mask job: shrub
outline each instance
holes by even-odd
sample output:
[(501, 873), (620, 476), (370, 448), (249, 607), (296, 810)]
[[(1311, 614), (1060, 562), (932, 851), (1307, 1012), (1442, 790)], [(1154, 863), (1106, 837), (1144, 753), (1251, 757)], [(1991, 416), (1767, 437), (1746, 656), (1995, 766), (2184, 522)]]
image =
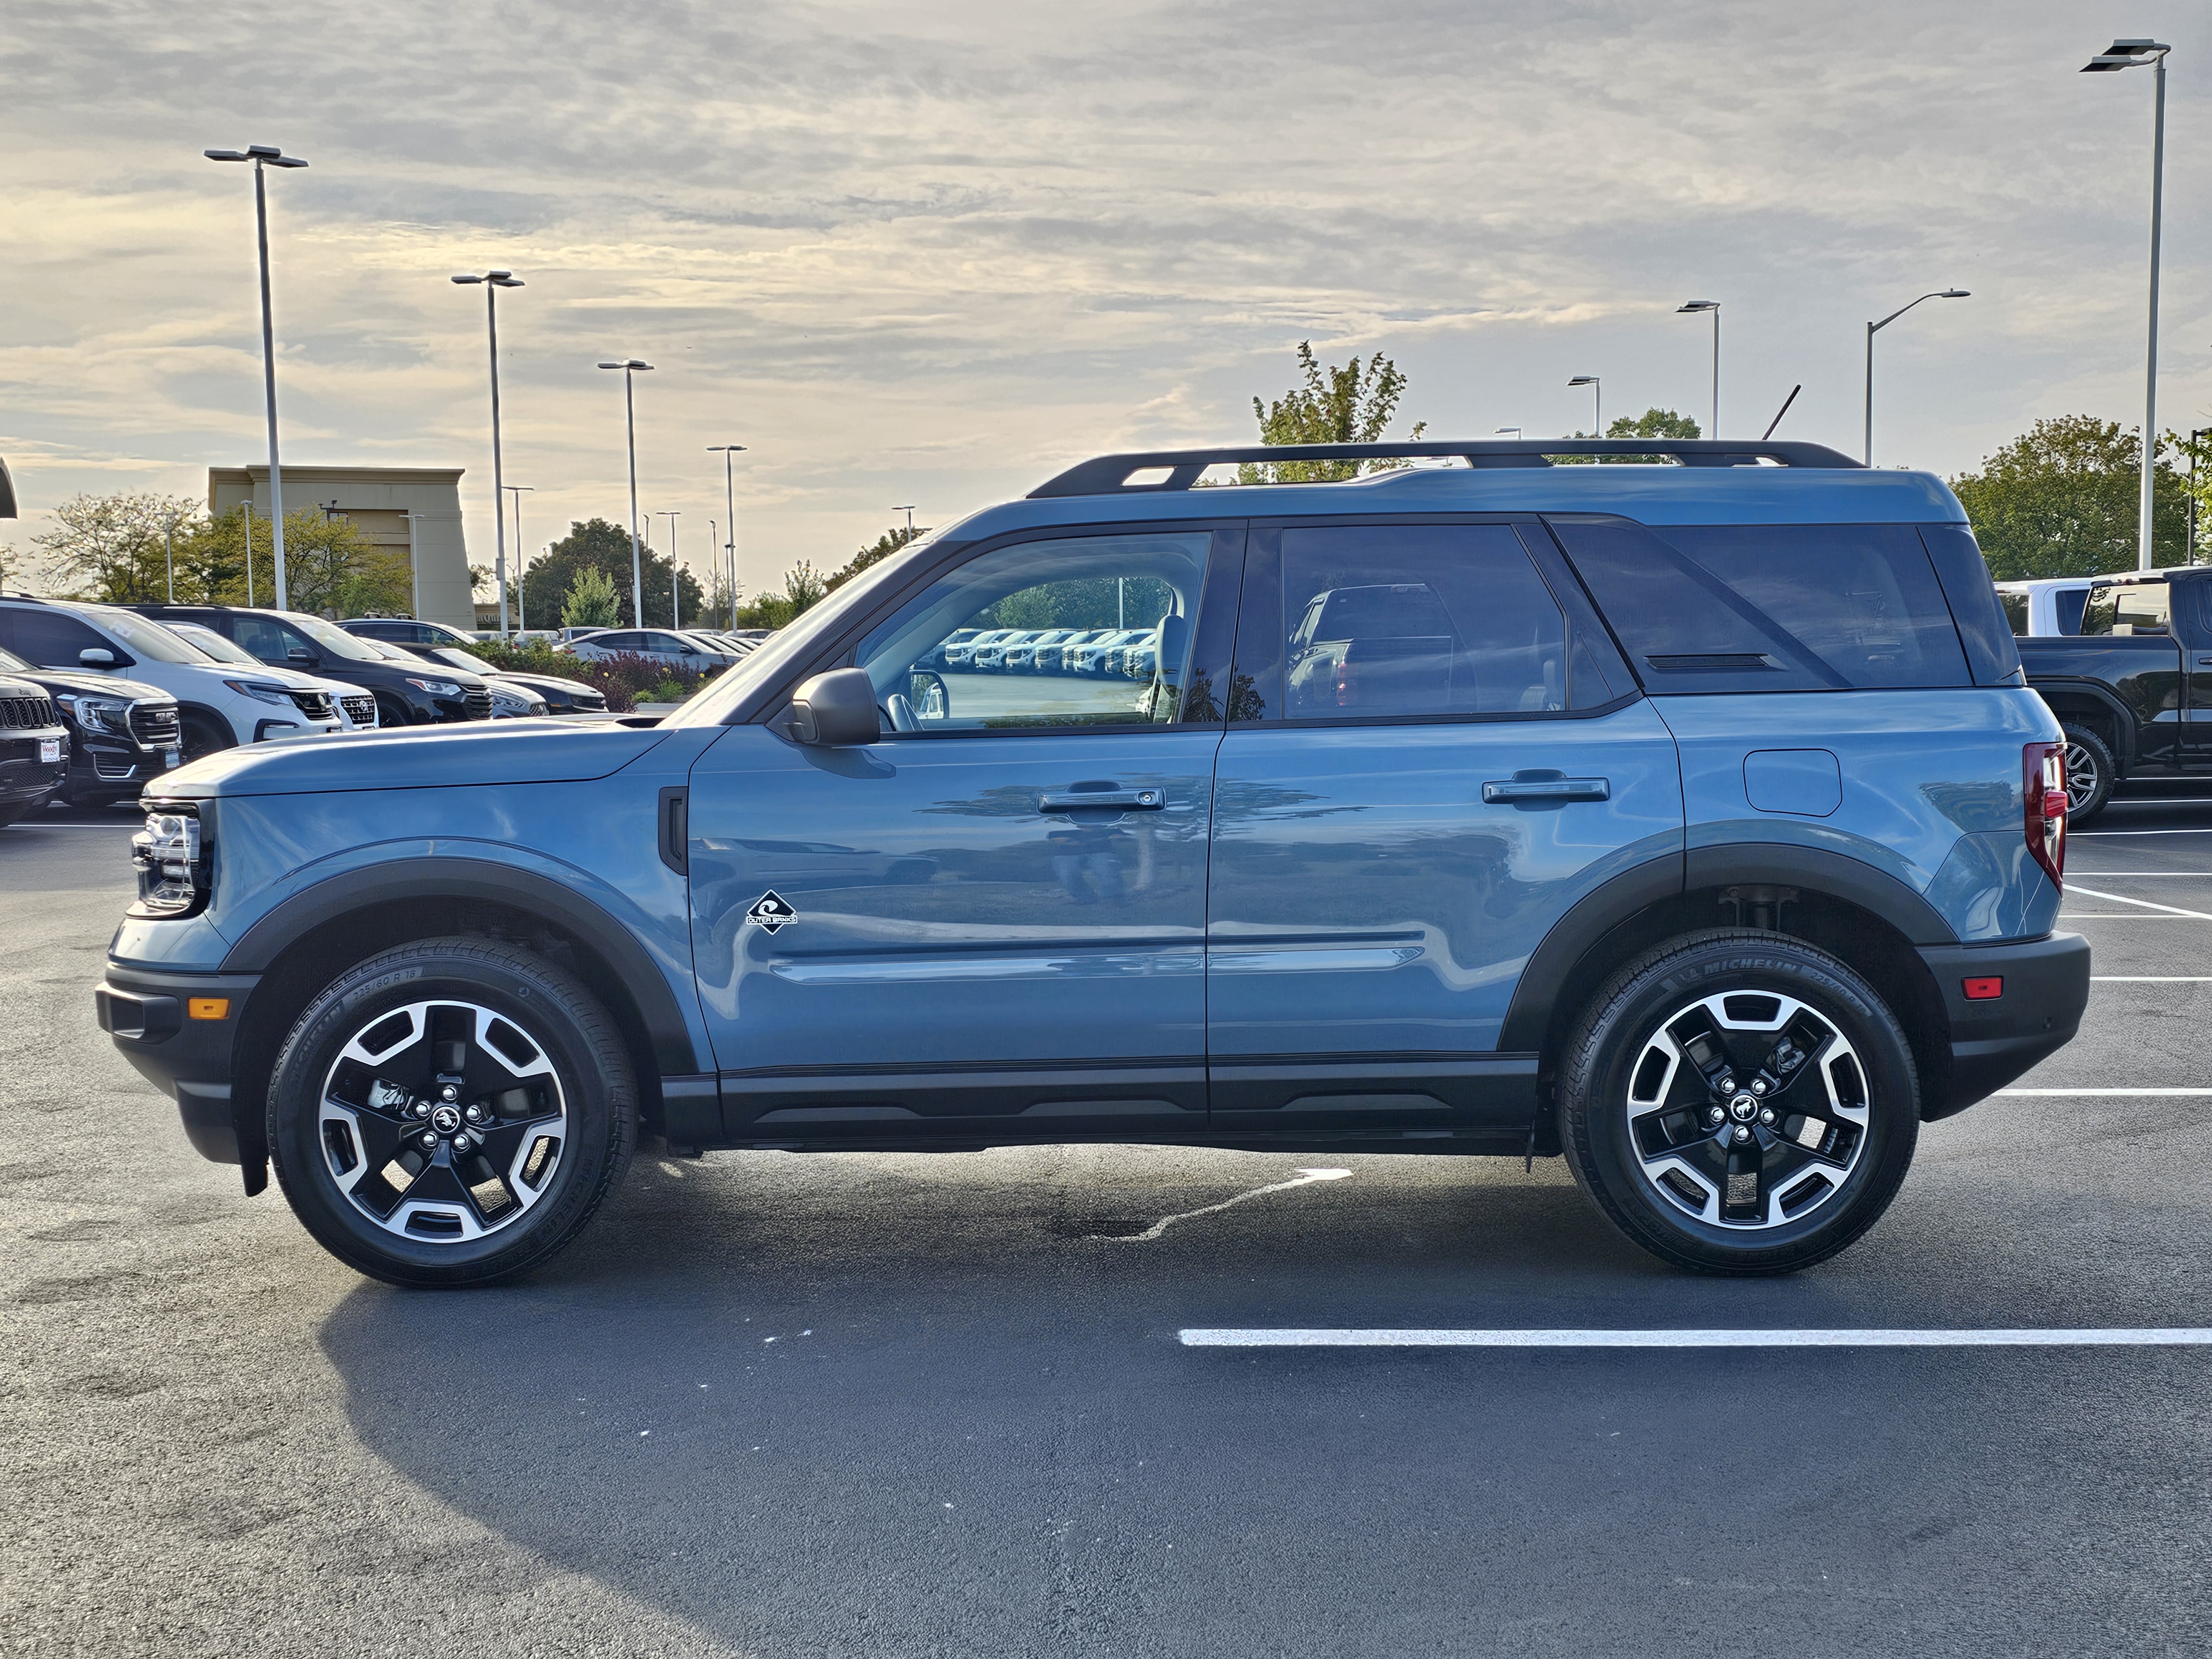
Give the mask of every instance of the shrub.
[(538, 673), (580, 681), (603, 692), (611, 712), (627, 713), (639, 702), (682, 702), (706, 684), (710, 676), (680, 673), (647, 656), (627, 653), (600, 659), (586, 659), (556, 649), (541, 640), (520, 644), (480, 641), (468, 648), (493, 666), (514, 672)]

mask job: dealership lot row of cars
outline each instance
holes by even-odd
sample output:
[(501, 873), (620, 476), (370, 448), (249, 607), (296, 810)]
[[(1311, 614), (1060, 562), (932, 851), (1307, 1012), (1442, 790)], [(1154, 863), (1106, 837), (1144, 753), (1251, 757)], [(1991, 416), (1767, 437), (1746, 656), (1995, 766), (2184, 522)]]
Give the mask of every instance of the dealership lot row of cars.
[(916, 663), (918, 667), (959, 672), (1060, 673), (1145, 680), (1152, 678), (1158, 656), (1159, 630), (1158, 623), (1144, 628), (1029, 629), (1009, 628), (959, 629)]
[[(86, 604), (0, 594), (0, 825), (57, 797), (80, 806), (135, 799), (149, 783), (185, 762), (240, 744), (353, 731), (540, 715), (605, 714), (605, 696), (594, 686), (562, 676), (497, 669), (471, 651), (475, 637), (441, 624), (409, 618), (366, 617), (337, 623), (301, 613), (215, 605)], [(757, 641), (690, 630), (575, 630), (555, 647), (590, 662), (629, 654), (709, 675), (738, 659)]]

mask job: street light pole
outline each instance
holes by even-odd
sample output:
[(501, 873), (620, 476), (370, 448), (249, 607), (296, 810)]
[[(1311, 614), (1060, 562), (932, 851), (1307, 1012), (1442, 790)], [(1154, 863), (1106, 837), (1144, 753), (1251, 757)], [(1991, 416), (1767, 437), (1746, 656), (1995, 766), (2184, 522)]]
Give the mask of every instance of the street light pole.
[(283, 518), (273, 352), (273, 327), (264, 164), (289, 169), (307, 167), (306, 161), (283, 155), (279, 146), (252, 145), (244, 151), (204, 149), (205, 158), (220, 161), (252, 162), (253, 167), (264, 373), (265, 406), (271, 491), (271, 514), (277, 609), (288, 609), (283, 539)]
[(1878, 321), (1870, 321), (1867, 324), (1865, 370), (1863, 463), (1871, 467), (1874, 337), (1875, 334), (1920, 303), (1929, 298), (1949, 299), (1972, 296), (1968, 291), (1953, 289), (1925, 294)]
[(1604, 434), (1601, 413), (1601, 378), (1595, 375), (1578, 375), (1571, 378), (1567, 384), (1571, 388), (1587, 385), (1591, 388), (1593, 395), (1593, 438), (1602, 438)]
[(246, 562), (248, 608), (255, 607), (252, 562), (252, 504), (250, 498), (242, 503), (246, 551)]
[(480, 275), (455, 275), (451, 279), (454, 284), (486, 286), (494, 460), (495, 525), (495, 582), (499, 597), (500, 632), (503, 641), (508, 637), (506, 550), (499, 380), (497, 364), (495, 298), (498, 289), (523, 287), (524, 283), (506, 270), (494, 270)]
[(1712, 319), (1711, 424), (1706, 434), (1707, 438), (1718, 438), (1718, 389), (1720, 359), (1720, 302), (1710, 300), (1692, 300), (1677, 307), (1677, 315), (1711, 312)]
[(526, 556), (523, 537), (520, 493), (534, 493), (534, 486), (502, 486), (506, 494), (514, 496), (513, 514), (515, 533), (517, 573), (514, 585), (517, 609), (516, 629), (518, 634), (526, 631), (525, 580), (526, 571)]
[(2149, 571), (2154, 564), (2154, 510), (2157, 429), (2155, 418), (2164, 139), (2166, 59), (2171, 46), (2148, 39), (2115, 40), (2107, 51), (2093, 58), (2081, 72), (2114, 72), (2130, 67), (2148, 65), (2154, 69), (2153, 172), (2149, 251), (2145, 410), (2142, 437), (2138, 568)]
[(682, 510), (662, 510), (657, 515), (670, 519), (672, 580), (672, 628), (680, 629), (680, 561), (678, 552), (678, 526), (676, 522)]
[(913, 521), (913, 514), (915, 508), (913, 504), (896, 505), (891, 510), (903, 512), (906, 515), (907, 540), (910, 541), (914, 536)]
[(726, 573), (729, 588), (732, 629), (737, 627), (737, 583), (735, 573), (735, 544), (736, 517), (734, 508), (732, 459), (735, 453), (744, 452), (745, 446), (731, 444), (708, 447), (708, 453), (723, 453), (726, 459), (726, 505), (728, 532), (725, 549)]
[(651, 371), (653, 366), (635, 358), (600, 363), (600, 369), (619, 369), (624, 373), (626, 423), (628, 441), (631, 536), (633, 556), (633, 627), (645, 627), (642, 606), (641, 559), (638, 520), (634, 411), (633, 379), (635, 372)]

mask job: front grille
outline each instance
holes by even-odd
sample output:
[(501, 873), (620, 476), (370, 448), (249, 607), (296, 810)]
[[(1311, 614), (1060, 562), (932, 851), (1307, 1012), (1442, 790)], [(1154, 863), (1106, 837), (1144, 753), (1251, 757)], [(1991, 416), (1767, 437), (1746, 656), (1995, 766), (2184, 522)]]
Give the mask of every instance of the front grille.
[(481, 689), (468, 692), (465, 702), (465, 718), (471, 720), (483, 720), (490, 718), (493, 708), (493, 700), (489, 690)]
[(133, 738), (143, 747), (158, 749), (177, 746), (181, 739), (179, 710), (175, 704), (138, 703), (132, 706), (129, 718), (129, 730)]
[(605, 712), (606, 706), (605, 696), (597, 691), (574, 693), (571, 700), (573, 709), (580, 712)]
[(289, 692), (289, 697), (302, 714), (313, 720), (331, 720), (337, 718), (329, 694), (321, 691), (294, 690)]
[(379, 724), (375, 702), (373, 696), (364, 694), (343, 696), (339, 699), (349, 719), (357, 726), (374, 727)]
[(52, 700), (41, 695), (38, 696), (0, 696), (0, 728), (42, 728), (57, 725)]

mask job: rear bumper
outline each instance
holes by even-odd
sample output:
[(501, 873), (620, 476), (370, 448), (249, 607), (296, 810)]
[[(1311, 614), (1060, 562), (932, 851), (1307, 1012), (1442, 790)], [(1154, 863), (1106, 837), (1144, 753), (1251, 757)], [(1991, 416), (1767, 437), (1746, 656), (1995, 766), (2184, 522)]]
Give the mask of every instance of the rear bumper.
[[(1933, 975), (1945, 1005), (1950, 1030), (1951, 1073), (1942, 1098), (1924, 1099), (1922, 1116), (1930, 1121), (1954, 1115), (2003, 1087), (2073, 1038), (2087, 1005), (2090, 962), (2089, 943), (2078, 934), (2055, 933), (2039, 940), (2004, 945), (1920, 947), (1919, 954)], [(2000, 980), (2001, 995), (1970, 1000), (1964, 988), (1968, 980)]]
[[(231, 1093), (234, 1038), (258, 975), (179, 974), (111, 967), (94, 993), (97, 1021), (132, 1066), (176, 1099), (186, 1138), (202, 1156), (214, 1162), (238, 1164), (242, 1160)], [(209, 999), (225, 1000), (228, 1005), (222, 1018), (192, 1018), (192, 1002)]]

